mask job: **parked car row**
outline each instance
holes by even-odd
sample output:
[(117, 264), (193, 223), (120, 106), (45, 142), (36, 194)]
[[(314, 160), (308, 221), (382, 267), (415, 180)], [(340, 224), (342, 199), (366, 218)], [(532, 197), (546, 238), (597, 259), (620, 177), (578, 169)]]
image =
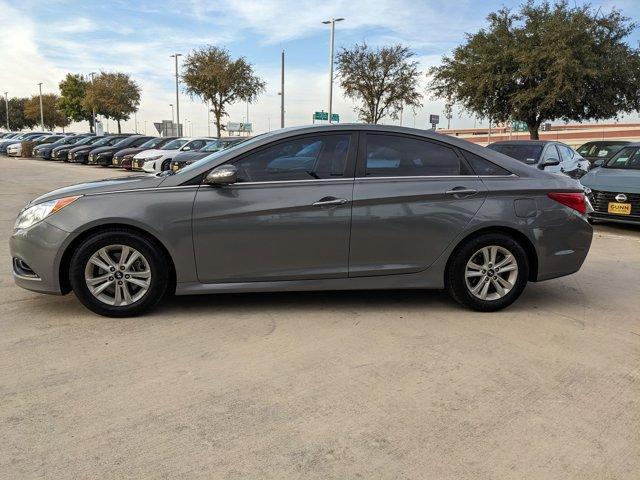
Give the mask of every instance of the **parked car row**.
[(247, 137), (232, 137), (219, 139), (212, 137), (200, 137), (196, 138), (184, 137), (158, 137), (134, 134), (117, 134), (102, 136), (91, 134), (49, 134), (41, 132), (33, 132), (22, 134), (14, 132), (0, 135), (0, 153), (5, 153), (11, 156), (22, 156), (22, 146), (25, 141), (34, 141), (33, 156), (47, 160), (58, 160), (71, 163), (76, 163), (109, 167), (113, 166), (130, 170), (156, 173), (170, 169), (176, 171), (194, 161), (247, 139)]
[(640, 224), (640, 144), (627, 141), (594, 141), (586, 143), (575, 150), (563, 143), (554, 141), (518, 141), (499, 141), (491, 144), (488, 148), (516, 159), (526, 164), (551, 173), (560, 173), (580, 181), (593, 209), (589, 216), (591, 221), (607, 221), (631, 224)]

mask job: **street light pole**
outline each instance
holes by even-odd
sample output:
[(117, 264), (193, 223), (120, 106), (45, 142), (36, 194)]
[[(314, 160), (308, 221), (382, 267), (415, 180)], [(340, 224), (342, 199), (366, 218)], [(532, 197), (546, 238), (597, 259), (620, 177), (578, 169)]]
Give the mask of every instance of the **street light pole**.
[(330, 42), (329, 65), (329, 94), (328, 117), (329, 123), (332, 123), (332, 101), (333, 79), (334, 50), (335, 23), (344, 20), (344, 18), (333, 18), (330, 20), (321, 22), (324, 24), (331, 24)]
[(174, 108), (173, 104), (169, 104), (169, 105), (171, 108), (171, 115), (172, 127), (173, 129), (174, 119)]
[(280, 93), (281, 97), (281, 101), (280, 110), (281, 108), (280, 128), (284, 128), (285, 124), (284, 94), (285, 95), (284, 91), (285, 73), (285, 52), (286, 51), (282, 50), (281, 59), (281, 89)]
[(175, 71), (176, 93), (176, 121), (178, 132), (178, 136), (180, 136), (180, 128), (179, 105), (179, 86), (178, 63), (178, 57), (183, 55), (179, 53), (175, 53), (169, 57), (175, 58)]
[[(96, 131), (96, 120), (95, 107), (92, 108), (92, 113), (93, 129), (94, 133), (98, 133)], [(90, 73), (92, 85), (94, 81), (94, 74), (95, 76), (96, 72), (91, 72), (92, 73)]]
[(8, 92), (4, 92), (5, 96), (6, 117), (6, 123), (7, 131), (10, 131), (9, 120), (9, 111), (8, 96)]
[(42, 91), (42, 83), (39, 83), (38, 86), (39, 86), (40, 106), (41, 128), (43, 132), (44, 131), (44, 127), (43, 110)]

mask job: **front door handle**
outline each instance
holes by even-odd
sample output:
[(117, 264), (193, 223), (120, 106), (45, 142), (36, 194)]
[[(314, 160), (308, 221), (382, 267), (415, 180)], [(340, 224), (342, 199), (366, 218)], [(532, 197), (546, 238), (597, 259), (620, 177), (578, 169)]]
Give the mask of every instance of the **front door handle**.
[(328, 197), (324, 197), (319, 200), (313, 203), (312, 206), (324, 207), (325, 206), (336, 206), (346, 204), (349, 200), (342, 198)]
[(458, 197), (458, 196), (463, 197), (471, 196), (476, 194), (479, 192), (475, 189), (471, 189), (463, 187), (454, 187), (454, 188), (445, 192), (448, 195), (452, 195)]

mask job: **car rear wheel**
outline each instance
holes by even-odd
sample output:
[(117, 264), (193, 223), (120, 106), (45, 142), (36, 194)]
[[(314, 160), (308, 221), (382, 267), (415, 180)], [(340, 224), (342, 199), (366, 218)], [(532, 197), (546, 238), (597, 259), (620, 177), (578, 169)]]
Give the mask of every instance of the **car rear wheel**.
[(124, 230), (109, 230), (92, 236), (83, 242), (73, 255), (70, 266), (70, 279), (73, 290), (80, 301), (92, 311), (103, 316), (116, 317), (125, 317), (138, 315), (153, 307), (163, 298), (169, 283), (169, 277), (164, 256), (158, 246), (142, 235)]
[(522, 246), (510, 236), (500, 233), (486, 233), (468, 240), (456, 250), (449, 264), (446, 275), (446, 287), (451, 296), (459, 303), (478, 311), (496, 311), (506, 307), (515, 301), (522, 293), (528, 280), (529, 272), (529, 266), (526, 253)]

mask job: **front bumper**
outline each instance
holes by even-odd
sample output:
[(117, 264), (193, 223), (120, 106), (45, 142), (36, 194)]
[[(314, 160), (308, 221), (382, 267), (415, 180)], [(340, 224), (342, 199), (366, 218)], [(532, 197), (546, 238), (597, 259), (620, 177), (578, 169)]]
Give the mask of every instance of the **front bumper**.
[(90, 154), (89, 158), (87, 163), (91, 165), (111, 166), (112, 164), (112, 157), (107, 155), (100, 155)]
[(19, 286), (26, 289), (42, 293), (59, 295), (63, 293), (60, 285), (59, 268), (64, 248), (71, 239), (71, 234), (43, 221), (27, 229), (15, 231), (10, 239), (10, 252), (12, 260), (14, 281)]

